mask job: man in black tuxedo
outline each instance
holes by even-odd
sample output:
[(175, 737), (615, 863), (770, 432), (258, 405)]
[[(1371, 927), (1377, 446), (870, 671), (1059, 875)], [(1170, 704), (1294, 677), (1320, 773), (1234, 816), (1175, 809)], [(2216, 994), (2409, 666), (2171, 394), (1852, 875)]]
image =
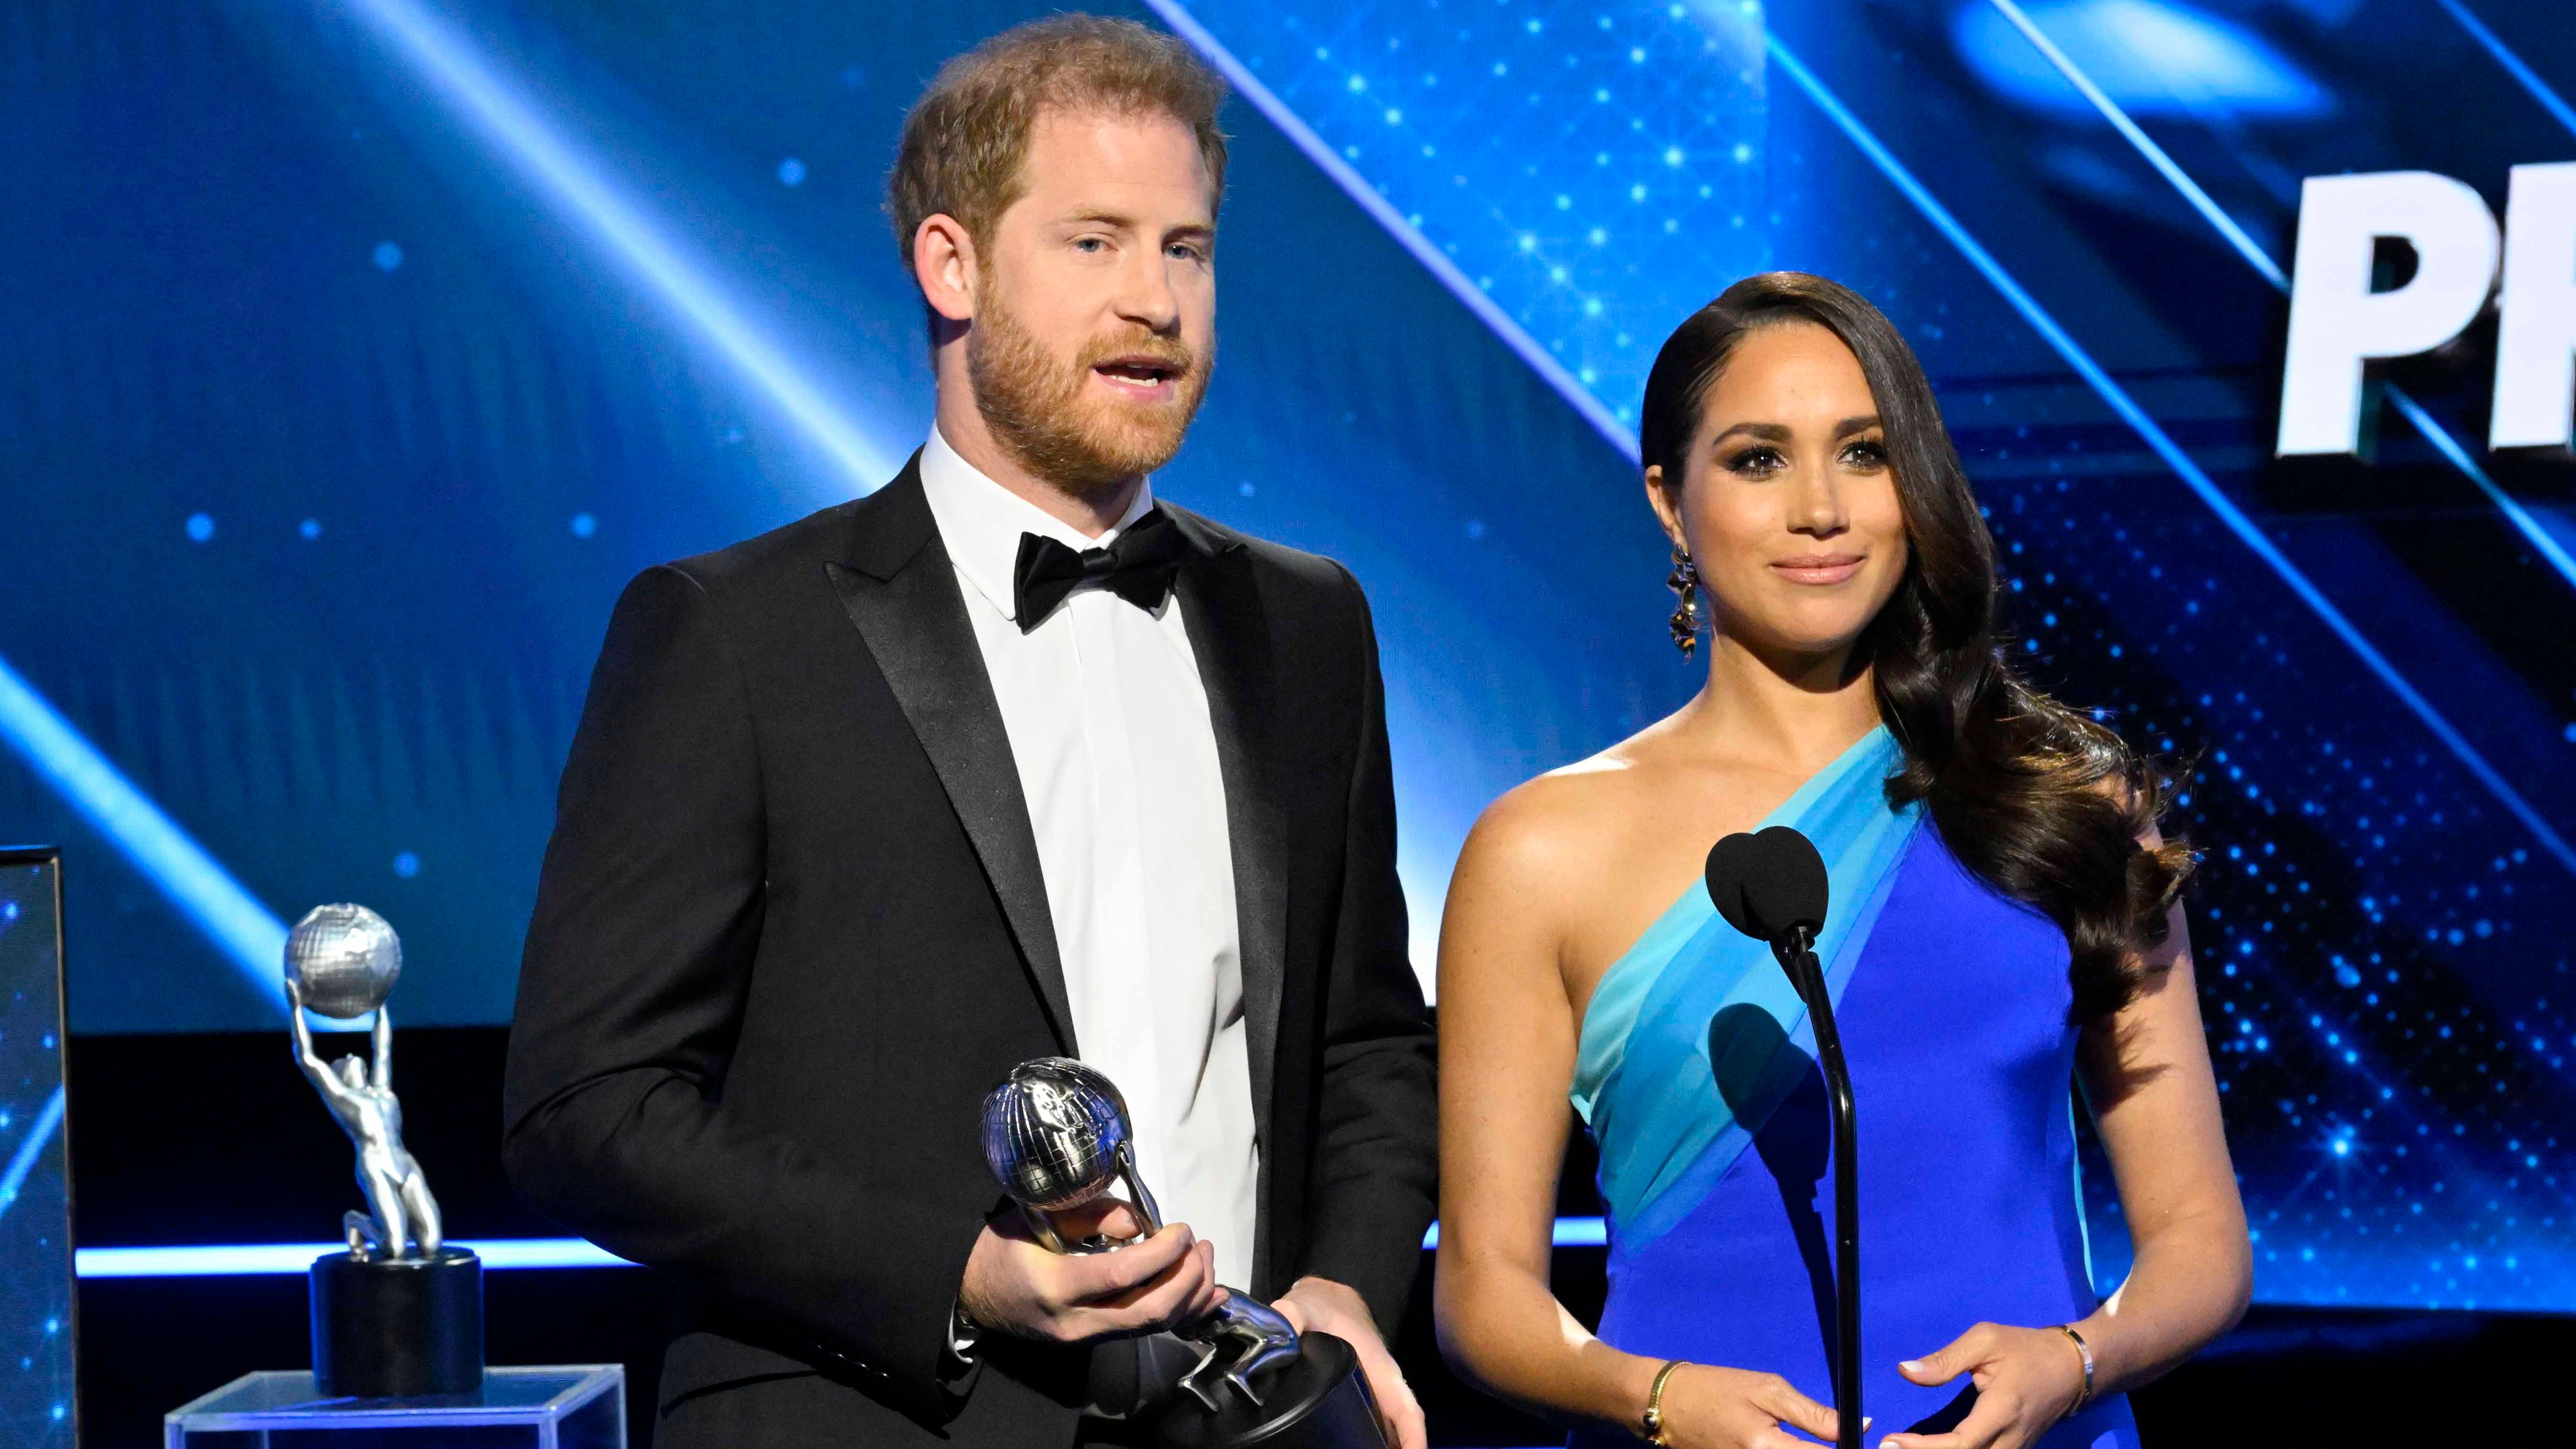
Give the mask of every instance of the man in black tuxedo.
[[(889, 206), (929, 312), (938, 394), (931, 439), (883, 490), (737, 546), (644, 572), (617, 605), (567, 768), (523, 968), (507, 1081), (507, 1166), (539, 1210), (678, 1283), (681, 1307), (660, 1390), (665, 1445), (1075, 1444), (1129, 1433), (1102, 1413), (1148, 1334), (1203, 1317), (1231, 1282), (1354, 1344), (1396, 1443), (1419, 1449), (1422, 1417), (1384, 1345), (1417, 1272), (1435, 1167), (1431, 1029), (1406, 948), (1380, 680), (1367, 604), (1346, 570), (1154, 500), (1147, 475), (1177, 451), (1214, 356), (1212, 246), (1225, 157), (1219, 80), (1170, 37), (1127, 23), (1065, 15), (1003, 35), (945, 67), (907, 121)], [(1016, 1062), (1061, 1053), (1100, 1065), (1128, 1096), (1144, 1174), (1174, 1221), (1156, 1233), (1116, 1205), (1071, 1226), (1135, 1240), (1109, 1255), (1050, 1254), (1004, 1206), (978, 1149), (979, 1102)]]

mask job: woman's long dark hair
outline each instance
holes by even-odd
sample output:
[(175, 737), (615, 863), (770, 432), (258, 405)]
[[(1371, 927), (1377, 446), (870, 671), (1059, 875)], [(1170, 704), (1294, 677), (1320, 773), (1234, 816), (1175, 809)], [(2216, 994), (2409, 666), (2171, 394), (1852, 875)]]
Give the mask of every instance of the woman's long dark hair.
[(2113, 731), (2032, 687), (2014, 672), (1997, 640), (1995, 549), (1918, 359), (1886, 316), (1849, 288), (1805, 273), (1775, 272), (1744, 278), (1684, 322), (1662, 346), (1648, 380), (1642, 408), (1641, 457), (1677, 494), (1708, 393), (1744, 336), (1764, 326), (1804, 320), (1830, 329), (1856, 356), (1875, 400), (1911, 544), (1909, 562), (1891, 598), (1862, 634), (1857, 651), (1872, 667), (1880, 714), (1903, 751), (1905, 766), (1885, 786), (1892, 806), (1924, 800), (1949, 850), (1982, 881), (2054, 919), (2070, 943), (2074, 1018), (2098, 1021), (2131, 1002), (2144, 982), (2143, 951), (2164, 939), (2169, 911), (2192, 873), (2195, 856), (2180, 839), (2148, 850), (2137, 842), (2164, 812), (2167, 786)]

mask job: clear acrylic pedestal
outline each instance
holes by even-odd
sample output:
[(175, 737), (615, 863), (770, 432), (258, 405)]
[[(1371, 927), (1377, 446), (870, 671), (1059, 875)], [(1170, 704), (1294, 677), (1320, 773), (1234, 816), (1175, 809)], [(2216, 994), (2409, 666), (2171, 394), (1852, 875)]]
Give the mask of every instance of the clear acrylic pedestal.
[(325, 1398), (319, 1394), (311, 1371), (267, 1371), (248, 1374), (166, 1415), (164, 1449), (443, 1449), (625, 1449), (622, 1365), (486, 1368), (483, 1387), (474, 1393), (395, 1399)]

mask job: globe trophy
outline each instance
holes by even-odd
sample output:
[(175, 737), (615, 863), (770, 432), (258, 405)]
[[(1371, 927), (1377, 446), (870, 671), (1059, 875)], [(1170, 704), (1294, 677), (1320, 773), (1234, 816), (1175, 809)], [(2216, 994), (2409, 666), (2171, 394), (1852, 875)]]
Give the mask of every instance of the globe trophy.
[[(1259, 1444), (1268, 1449), (1384, 1449), (1379, 1413), (1348, 1343), (1332, 1334), (1298, 1332), (1275, 1308), (1229, 1288), (1229, 1298), (1207, 1318), (1174, 1331), (1197, 1348), (1197, 1360), (1160, 1392), (1146, 1392), (1138, 1417), (1148, 1418), (1163, 1449), (1222, 1449)], [(1119, 1185), (1150, 1231), (1162, 1228), (1160, 1211), (1137, 1170), (1130, 1123), (1122, 1095), (1104, 1075), (1076, 1059), (1053, 1057), (1024, 1062), (985, 1098), (981, 1141), (988, 1165), (1041, 1244), (1056, 1252), (1110, 1252), (1120, 1245), (1095, 1237), (1067, 1241), (1050, 1215), (1087, 1205)]]
[[(308, 913), (289, 933), (283, 965), (295, 1060), (356, 1149), (356, 1176), (368, 1210), (343, 1214), (346, 1247), (315, 1260), (309, 1273), (314, 1378), (326, 1395), (370, 1398), (462, 1393), (479, 1388), (483, 1375), (482, 1264), (473, 1253), (443, 1244), (439, 1210), (419, 1165), (403, 1146), (401, 1109), (392, 1087), (392, 1030), (386, 1001), (401, 971), (400, 943), (386, 921), (362, 906), (325, 904)], [(353, 1052), (328, 1063), (319, 1057), (304, 1011), (346, 1021), (374, 1012), (371, 1060)]]

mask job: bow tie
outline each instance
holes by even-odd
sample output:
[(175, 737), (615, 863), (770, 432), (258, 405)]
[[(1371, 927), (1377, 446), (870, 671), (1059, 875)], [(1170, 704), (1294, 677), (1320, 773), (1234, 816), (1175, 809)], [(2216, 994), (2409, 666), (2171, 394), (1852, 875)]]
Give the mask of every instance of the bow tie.
[(1076, 550), (1050, 538), (1023, 533), (1014, 571), (1016, 623), (1024, 634), (1036, 629), (1069, 595), (1086, 588), (1105, 587), (1149, 614), (1160, 609), (1168, 596), (1181, 558), (1182, 540), (1178, 530), (1157, 507), (1138, 518), (1109, 547)]

